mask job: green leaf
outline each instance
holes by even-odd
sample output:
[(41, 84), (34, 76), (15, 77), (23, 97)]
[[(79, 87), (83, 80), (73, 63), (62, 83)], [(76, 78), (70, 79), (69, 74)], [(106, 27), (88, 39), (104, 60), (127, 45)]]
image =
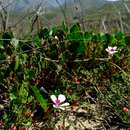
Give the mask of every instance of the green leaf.
[(23, 82), (22, 86), (20, 88), (19, 93), (19, 97), (22, 103), (25, 104), (27, 102), (28, 92), (27, 87), (28, 89), (28, 83), (27, 82)]
[(41, 47), (41, 40), (38, 36), (37, 34), (36, 38), (35, 36), (33, 40), (34, 42), (34, 43), (37, 48)]
[(81, 30), (81, 28), (79, 24), (78, 23), (74, 25), (70, 28), (70, 33), (74, 33), (82, 31)]
[(92, 33), (86, 32), (84, 34), (84, 39), (86, 42), (90, 42), (92, 39)]
[(77, 31), (79, 32), (73, 32), (69, 34), (68, 34), (67, 38), (71, 43), (69, 46), (69, 50), (72, 52), (79, 54), (83, 54), (85, 51), (84, 37), (83, 33), (80, 31), (81, 32)]
[(106, 41), (104, 41), (108, 44), (112, 43), (113, 39), (111, 35), (107, 33), (106, 32), (105, 37)]
[(64, 31), (64, 32), (68, 32), (68, 28), (66, 24), (64, 23), (66, 22), (62, 22), (62, 27)]
[(84, 42), (80, 42), (80, 44), (78, 50), (79, 55), (80, 54), (84, 54), (86, 49), (86, 46), (85, 48)]
[(18, 69), (21, 62), (20, 57), (18, 56), (16, 56), (15, 68), (13, 69), (17, 70)]
[(125, 39), (126, 46), (127, 44), (130, 48), (130, 36), (126, 36)]
[(117, 40), (121, 40), (124, 39), (125, 36), (124, 33), (120, 32), (116, 32), (118, 33), (115, 33), (115, 37)]
[(34, 70), (30, 69), (27, 69), (26, 72), (26, 76), (27, 74), (26, 78), (30, 80), (34, 78), (32, 77), (35, 77), (35, 70), (33, 69)]
[(17, 99), (17, 97), (12, 93), (10, 93), (10, 97), (9, 95), (11, 101)]
[(4, 49), (3, 43), (4, 42), (0, 41), (0, 49)]
[(36, 86), (33, 86), (32, 89), (37, 100), (40, 104), (41, 106), (44, 110), (45, 111), (47, 111), (48, 108), (48, 104), (46, 99), (44, 99), (39, 90)]

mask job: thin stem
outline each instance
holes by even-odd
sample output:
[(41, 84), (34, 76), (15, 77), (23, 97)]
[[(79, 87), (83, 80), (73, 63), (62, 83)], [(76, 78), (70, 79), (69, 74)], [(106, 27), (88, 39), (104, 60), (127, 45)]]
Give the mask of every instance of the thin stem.
[[(27, 42), (31, 42), (33, 40), (28, 40), (20, 39), (16, 39), (19, 41)], [(11, 39), (0, 39), (0, 41), (9, 41), (13, 39)]]
[[(110, 59), (108, 58), (95, 58), (96, 61), (108, 61)], [(72, 61), (75, 62), (85, 62), (90, 60), (92, 59), (87, 58), (89, 59), (77, 60), (79, 59)]]
[(119, 66), (112, 62), (110, 62), (113, 66), (117, 67), (124, 75), (128, 76), (126, 72)]

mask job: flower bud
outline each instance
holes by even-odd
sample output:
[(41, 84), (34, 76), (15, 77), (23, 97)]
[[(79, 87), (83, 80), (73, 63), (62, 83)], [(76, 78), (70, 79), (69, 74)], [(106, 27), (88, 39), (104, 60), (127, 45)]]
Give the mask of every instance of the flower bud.
[(129, 109), (127, 107), (123, 107), (123, 112), (127, 112), (125, 113), (129, 112)]

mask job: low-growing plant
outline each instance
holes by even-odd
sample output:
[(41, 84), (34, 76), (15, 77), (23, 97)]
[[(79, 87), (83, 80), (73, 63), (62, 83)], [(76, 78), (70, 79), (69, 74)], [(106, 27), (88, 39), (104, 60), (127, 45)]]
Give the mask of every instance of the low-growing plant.
[[(112, 115), (118, 117), (122, 123), (130, 123), (129, 114), (129, 108), (130, 110), (129, 100), (130, 92), (129, 94), (130, 78), (130, 45), (129, 47), (130, 40), (130, 36), (125, 36), (125, 34), (121, 32), (116, 33), (112, 34), (107, 34), (103, 33), (95, 34), (91, 32), (83, 32), (80, 27), (78, 23), (69, 28), (63, 22), (62, 26), (49, 29), (47, 28), (43, 29), (30, 40), (30, 35), (28, 41), (22, 40), (18, 40), (13, 38), (12, 34), (6, 33), (2, 34), (0, 44), (0, 91), (2, 95), (1, 99), (4, 109), (0, 110), (1, 114), (0, 120), (4, 123), (5, 129), (9, 129), (13, 125), (21, 127), (21, 128), (27, 126), (27, 127), (31, 126), (36, 118), (38, 121), (37, 115), (41, 119), (45, 121), (51, 120), (50, 116), (54, 116), (52, 104), (50, 99), (50, 95), (65, 94), (71, 107), (74, 101), (80, 102), (80, 105), (85, 102), (94, 103), (98, 102), (102, 104), (103, 102), (107, 106), (109, 106), (110, 112), (108, 117)], [(92, 97), (87, 100), (83, 100), (86, 92)], [(50, 123), (50, 127), (55, 125)], [(2, 102), (6, 100), (7, 104), (4, 102)]]

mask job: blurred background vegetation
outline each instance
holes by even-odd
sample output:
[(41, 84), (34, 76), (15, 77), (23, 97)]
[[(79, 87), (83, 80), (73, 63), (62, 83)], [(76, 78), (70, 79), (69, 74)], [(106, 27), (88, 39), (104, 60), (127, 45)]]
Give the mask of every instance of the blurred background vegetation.
[(106, 1), (108, 0), (47, 0), (34, 0), (36, 1), (30, 0), (1, 0), (0, 3), (0, 31), (11, 30), (14, 32), (17, 37), (22, 35), (26, 35), (31, 32), (31, 33), (36, 31), (43, 27), (50, 27), (58, 25), (63, 21), (65, 21), (67, 25), (70, 25), (74, 23), (78, 22), (82, 25), (82, 29), (86, 31), (91, 31), (100, 32), (98, 31), (107, 32), (114, 32), (119, 31), (126, 32), (128, 33), (130, 29), (130, 1), (126, 0)]

